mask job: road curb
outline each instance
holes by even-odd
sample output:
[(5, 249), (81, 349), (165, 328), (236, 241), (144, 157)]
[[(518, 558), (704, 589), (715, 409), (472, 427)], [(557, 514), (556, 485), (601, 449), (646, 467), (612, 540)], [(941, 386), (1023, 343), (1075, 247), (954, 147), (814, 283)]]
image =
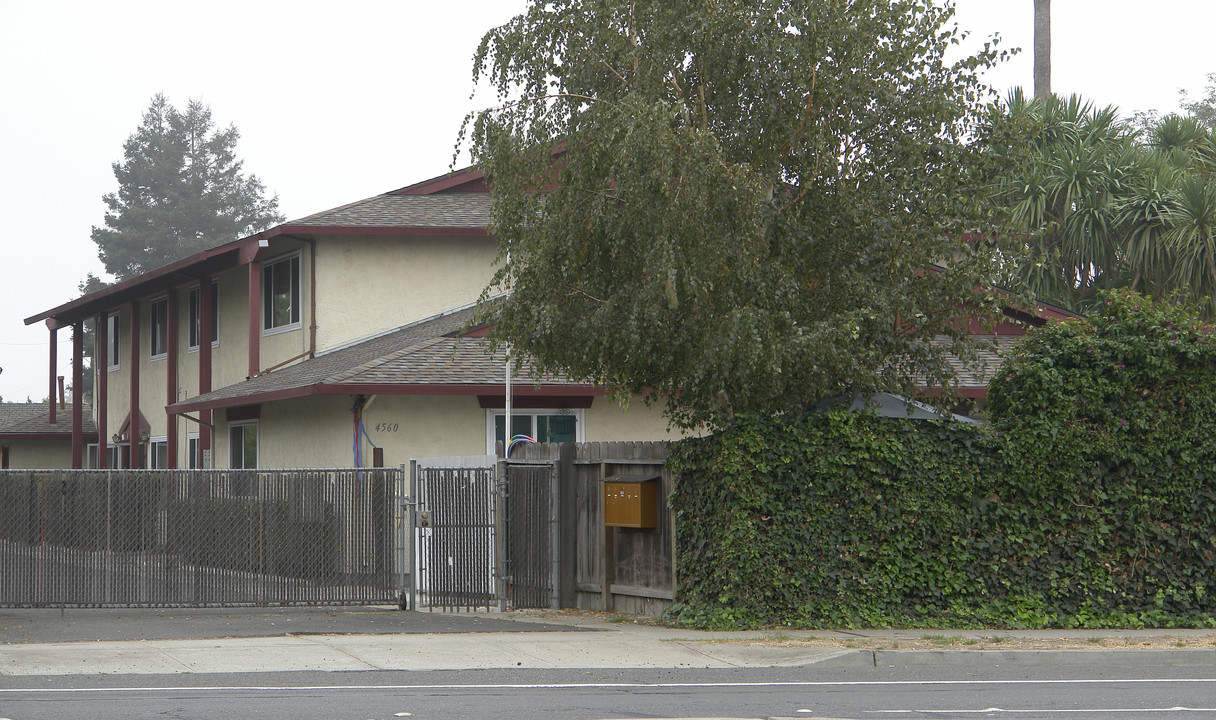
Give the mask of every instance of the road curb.
[(1053, 666), (1088, 666), (1153, 665), (1165, 667), (1216, 667), (1216, 649), (1177, 649), (1025, 650), (858, 650), (848, 654), (824, 660), (815, 664), (821, 667), (901, 667), (934, 666), (940, 667)]

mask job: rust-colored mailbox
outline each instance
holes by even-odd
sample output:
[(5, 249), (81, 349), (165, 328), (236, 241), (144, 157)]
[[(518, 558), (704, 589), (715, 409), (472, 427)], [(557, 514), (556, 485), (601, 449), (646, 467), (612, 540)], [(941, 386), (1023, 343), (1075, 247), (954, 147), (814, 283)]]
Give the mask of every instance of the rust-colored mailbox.
[(625, 478), (617, 477), (604, 480), (604, 525), (610, 527), (645, 528), (653, 528), (657, 527), (658, 509), (658, 477)]

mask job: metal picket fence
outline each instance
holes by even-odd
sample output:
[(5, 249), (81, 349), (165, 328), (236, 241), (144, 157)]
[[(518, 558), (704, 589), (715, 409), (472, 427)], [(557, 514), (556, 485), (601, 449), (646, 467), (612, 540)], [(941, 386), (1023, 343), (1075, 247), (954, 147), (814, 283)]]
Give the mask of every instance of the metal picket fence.
[(496, 578), (496, 504), (497, 500), (495, 459), (491, 457), (426, 458), (414, 461), (415, 530), (417, 567), (417, 592), (420, 605), (433, 609), (460, 610), (490, 609), (497, 603)]
[(393, 556), (402, 545), (399, 497), (405, 494), (402, 469), (304, 470), (0, 471), (0, 606), (137, 606), (365, 604), (397, 603), (402, 584), (400, 559)]

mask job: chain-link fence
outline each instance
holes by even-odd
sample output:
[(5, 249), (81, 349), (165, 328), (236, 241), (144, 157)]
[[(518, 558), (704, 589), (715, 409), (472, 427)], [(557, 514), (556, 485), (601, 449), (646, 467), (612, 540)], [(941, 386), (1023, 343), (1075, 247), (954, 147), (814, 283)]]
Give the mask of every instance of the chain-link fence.
[(400, 469), (318, 470), (0, 471), (0, 605), (36, 606), (55, 605), (89, 606), (331, 604), (397, 603), (401, 566), (393, 551), (401, 546), (398, 496), (405, 494), (403, 473)]

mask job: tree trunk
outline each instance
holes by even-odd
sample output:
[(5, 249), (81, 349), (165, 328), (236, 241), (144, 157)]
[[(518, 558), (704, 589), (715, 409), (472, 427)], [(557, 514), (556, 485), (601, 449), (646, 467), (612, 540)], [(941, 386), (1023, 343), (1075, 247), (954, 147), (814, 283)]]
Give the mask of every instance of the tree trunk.
[(1038, 99), (1045, 99), (1051, 95), (1050, 79), (1051, 73), (1051, 55), (1050, 0), (1034, 0), (1034, 96)]

